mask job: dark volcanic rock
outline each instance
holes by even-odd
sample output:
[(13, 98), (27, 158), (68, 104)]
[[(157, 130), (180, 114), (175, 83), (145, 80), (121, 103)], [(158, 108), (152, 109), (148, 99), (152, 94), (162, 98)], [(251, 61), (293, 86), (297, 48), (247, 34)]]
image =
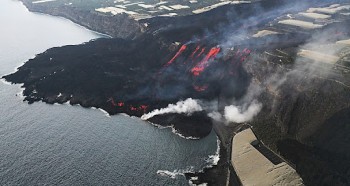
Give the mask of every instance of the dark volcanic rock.
[[(20, 67), (18, 73), (5, 77), (6, 79), (15, 83), (23, 83), (27, 89), (23, 92), (27, 96), (26, 100), (30, 101), (43, 100), (48, 102), (52, 102), (52, 97), (56, 96), (59, 101), (61, 98), (57, 97), (61, 92), (63, 97), (69, 97), (72, 103), (79, 103), (83, 105), (100, 105), (100, 107), (106, 108), (108, 98), (113, 97), (113, 93), (117, 94), (121, 97), (125, 98), (131, 94), (138, 94), (134, 91), (141, 85), (147, 86), (150, 76), (154, 70), (160, 68), (161, 57), (165, 55), (168, 50), (162, 47), (151, 38), (141, 41), (142, 45), (147, 43), (148, 47), (143, 50), (138, 50), (136, 43), (131, 42), (119, 39), (101, 39), (78, 46), (68, 46), (50, 49), (44, 53), (39, 55), (34, 59), (29, 60), (24, 66)], [(146, 55), (150, 53), (154, 54), (152, 56)], [(125, 93), (119, 93), (122, 89)], [(120, 61), (128, 61), (123, 63)]]
[[(222, 144), (220, 144), (220, 159), (217, 164), (212, 167), (210, 167), (204, 168), (203, 172), (195, 173), (186, 173), (185, 175), (188, 180), (191, 180), (192, 177), (198, 177), (198, 180), (192, 180), (192, 183), (200, 185), (201, 184), (206, 183), (211, 186), (215, 186), (216, 185), (220, 186), (222, 185), (226, 185), (228, 172), (229, 168), (227, 153), (228, 149), (224, 148)], [(230, 183), (237, 183), (235, 184), (229, 184), (233, 186), (238, 186), (237, 182), (232, 180), (231, 179)]]
[[(296, 169), (307, 185), (349, 185), (350, 155), (349, 147), (348, 143), (350, 139), (348, 134), (349, 130), (350, 86), (350, 76), (348, 72), (347, 67), (337, 68), (329, 64), (317, 63), (310, 67), (307, 64), (309, 61), (299, 59), (296, 55), (296, 47), (292, 47), (275, 50), (268, 50), (269, 55), (257, 57), (253, 64), (252, 60), (246, 64), (245, 68), (254, 78), (253, 84), (263, 88), (259, 96), (259, 101), (263, 103), (264, 107), (257, 117), (250, 123), (259, 138), (265, 143), (296, 165)], [(283, 50), (290, 56), (282, 57), (277, 57), (272, 55), (281, 54), (278, 50)], [(297, 63), (289, 63), (288, 60), (296, 61), (298, 59)], [(349, 21), (340, 24), (349, 25)], [(348, 38), (350, 32), (345, 32)]]
[(350, 159), (349, 155), (332, 151), (326, 150), (325, 148), (319, 147), (309, 146), (301, 143), (295, 140), (281, 140), (278, 144), (278, 148), (280, 152), (283, 156), (287, 158), (296, 165), (296, 170), (302, 175), (304, 183), (307, 185), (349, 185), (349, 176)]
[[(217, 99), (219, 95), (230, 98), (234, 97), (238, 99), (243, 96), (250, 82), (250, 78), (242, 68), (239, 57), (231, 57), (227, 59), (217, 58), (218, 62), (213, 64), (208, 69), (197, 75), (192, 71), (197, 64), (206, 63), (206, 56), (213, 50), (221, 50), (211, 41), (205, 41), (198, 43), (188, 44), (186, 49), (171, 65), (169, 62), (181, 47), (174, 44), (166, 45), (157, 37), (150, 35), (146, 35), (134, 40), (112, 39), (100, 39), (77, 46), (67, 46), (50, 49), (30, 60), (15, 73), (4, 77), (5, 79), (14, 83), (23, 83), (25, 100), (30, 103), (41, 100), (51, 104), (56, 102), (61, 103), (68, 101), (72, 104), (79, 104), (84, 107), (95, 107), (105, 109), (109, 114), (124, 113), (139, 117), (147, 112), (164, 107), (171, 103), (188, 98), (207, 100)], [(203, 137), (209, 134), (212, 128), (210, 120), (205, 114), (196, 114), (190, 117), (171, 115), (166, 115), (166, 120), (158, 120), (160, 124), (169, 125), (173, 124), (178, 131), (185, 136)], [(205, 52), (195, 57), (191, 57), (198, 45), (202, 45)], [(241, 55), (248, 55), (248, 50)]]
[(148, 120), (153, 123), (159, 124), (165, 126), (173, 126), (175, 130), (185, 137), (201, 138), (206, 136), (210, 134), (212, 127), (212, 122), (205, 112), (197, 112), (191, 115), (177, 114), (169, 114), (159, 115), (152, 117), (152, 118)]
[[(50, 49), (25, 63), (16, 73), (5, 76), (6, 80), (15, 83), (23, 83), (25, 99), (30, 103), (41, 100), (48, 103), (62, 103), (68, 101), (72, 104), (80, 104), (85, 107), (96, 107), (104, 109), (110, 114), (125, 113), (135, 116), (140, 116), (147, 112), (164, 107), (190, 97), (203, 100), (219, 100), (219, 111), (231, 100), (243, 101), (248, 90), (250, 96), (259, 100), (263, 105), (262, 111), (250, 124), (259, 138), (267, 145), (296, 165), (298, 172), (308, 185), (326, 185), (332, 183), (350, 185), (349, 176), (350, 165), (349, 134), (350, 82), (349, 67), (344, 63), (332, 65), (328, 64), (317, 64), (317, 68), (307, 71), (299, 68), (309, 61), (296, 63), (298, 48), (307, 42), (312, 35), (324, 29), (318, 29), (311, 31), (278, 25), (274, 27), (267, 23), (284, 13), (295, 10), (284, 9), (273, 14), (253, 15), (261, 22), (255, 23), (245, 19), (256, 10), (252, 7), (260, 6), (262, 14), (272, 8), (280, 8), (283, 4), (272, 1), (262, 1), (259, 5), (243, 5), (249, 8), (240, 10), (241, 17), (234, 14), (222, 17), (222, 12), (234, 10), (226, 7), (201, 15), (173, 18), (157, 18), (149, 20), (150, 24), (149, 30), (132, 40), (116, 39), (100, 39), (77, 46), (67, 46)], [(196, 113), (191, 116), (175, 114), (168, 114), (154, 117), (149, 121), (166, 126), (173, 125), (175, 129), (185, 136), (203, 137), (209, 134), (212, 129), (212, 123), (205, 113)], [(234, 30), (230, 33), (233, 37), (242, 32), (256, 33), (258, 27), (266, 23), (268, 29), (274, 29), (284, 34), (263, 38), (251, 38), (235, 40), (233, 47), (219, 46), (228, 30)], [(339, 32), (344, 37), (350, 38), (350, 22), (340, 16), (341, 21), (337, 21), (325, 27), (331, 35), (329, 41), (340, 39)], [(138, 32), (134, 23), (130, 23), (130, 35), (121, 30), (116, 30), (121, 37), (134, 38)], [(210, 171), (213, 175), (218, 175), (225, 172), (221, 168)], [(227, 27), (223, 27), (228, 21), (230, 17), (234, 24)], [(221, 54), (209, 56), (216, 50), (220, 50)], [(224, 160), (218, 167), (226, 167)], [(204, 181), (207, 174), (199, 174)], [(307, 1), (311, 4), (322, 1)], [(211, 184), (222, 184), (221, 180)], [(214, 34), (205, 34), (209, 30)], [(231, 139), (222, 139), (226, 143)], [(343, 55), (347, 60), (350, 55)], [(201, 48), (205, 53), (199, 53)], [(325, 68), (328, 73), (323, 73)]]

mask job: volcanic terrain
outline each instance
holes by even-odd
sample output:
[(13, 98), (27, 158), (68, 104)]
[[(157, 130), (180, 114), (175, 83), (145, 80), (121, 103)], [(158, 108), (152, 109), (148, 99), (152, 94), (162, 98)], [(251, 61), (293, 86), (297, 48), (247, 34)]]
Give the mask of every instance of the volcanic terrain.
[[(339, 1), (298, 1), (291, 4), (287, 1), (267, 0), (253, 3), (221, 7), (201, 14), (175, 17), (157, 17), (145, 20), (149, 26), (144, 32), (131, 40), (112, 38), (97, 39), (81, 45), (52, 48), (28, 61), (14, 73), (4, 77), (8, 81), (15, 83), (23, 83), (25, 100), (29, 102), (42, 101), (52, 104), (68, 102), (86, 107), (96, 107), (104, 109), (110, 114), (124, 113), (139, 117), (156, 109), (160, 109), (188, 98), (199, 100), (206, 105), (215, 105), (214, 111), (223, 117), (227, 106), (233, 105), (239, 107), (241, 112), (245, 112), (251, 104), (257, 102), (262, 105), (261, 111), (251, 120), (240, 122), (229, 121), (214, 117), (205, 109), (192, 115), (172, 113), (151, 117), (150, 122), (166, 126), (172, 126), (184, 136), (200, 138), (209, 134), (215, 121), (215, 128), (223, 144), (221, 151), (227, 150), (234, 131), (243, 124), (252, 126), (258, 137), (267, 145), (292, 163), (307, 185), (350, 185), (350, 175), (349, 125), (350, 117), (350, 43), (350, 4)], [(205, 176), (201, 175), (204, 180), (214, 185), (222, 185), (226, 180), (219, 179), (205, 180)], [(226, 175), (219, 171), (212, 171), (214, 176), (222, 177)], [(227, 169), (228, 165), (221, 162), (222, 169)]]

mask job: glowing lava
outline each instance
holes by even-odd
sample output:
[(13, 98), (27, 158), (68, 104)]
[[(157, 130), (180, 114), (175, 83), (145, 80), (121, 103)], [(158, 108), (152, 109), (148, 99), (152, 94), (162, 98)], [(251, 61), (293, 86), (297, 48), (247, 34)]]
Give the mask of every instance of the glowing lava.
[(164, 65), (167, 66), (168, 66), (174, 62), (178, 56), (179, 56), (186, 50), (187, 46), (186, 45), (182, 45), (180, 49), (179, 50), (171, 60)]
[(147, 111), (148, 106), (146, 105), (141, 105), (139, 108), (139, 110), (142, 110), (145, 114)]
[(113, 106), (116, 107), (123, 107), (125, 105), (124, 102), (120, 102), (116, 103), (113, 98), (111, 98), (107, 101), (110, 101)]
[(141, 105), (137, 107), (137, 106), (130, 105), (126, 107), (125, 108), (125, 104), (124, 102), (120, 102), (116, 103), (113, 98), (111, 98), (107, 101), (110, 101), (113, 106), (116, 107), (125, 109), (129, 108), (130, 111), (143, 111), (141, 112), (146, 113), (148, 108), (148, 105)]
[[(111, 97), (108, 101), (118, 113), (122, 112), (133, 115), (139, 115), (157, 107), (157, 103), (156, 101), (165, 99), (158, 95), (159, 90), (167, 87), (166, 83), (170, 82), (168, 87), (178, 86), (176, 83), (185, 83), (185, 87), (190, 87), (189, 93), (199, 94), (201, 96), (206, 96), (215, 92), (221, 87), (213, 85), (222, 80), (226, 81), (232, 78), (238, 77), (241, 75), (242, 63), (247, 59), (251, 52), (248, 48), (235, 49), (231, 48), (228, 50), (223, 49), (218, 46), (206, 49), (203, 45), (197, 44), (191, 45), (182, 45), (170, 61), (159, 69), (157, 76), (153, 76), (155, 82), (150, 89), (149, 96), (146, 101), (142, 103), (133, 101), (130, 101), (122, 102), (122, 98), (118, 96), (115, 101)], [(207, 75), (213, 75), (209, 78), (205, 77), (193, 77), (201, 75), (207, 68), (217, 68)], [(185, 60), (193, 62), (192, 64), (182, 65), (182, 63), (178, 63), (180, 59), (176, 59), (180, 56)], [(222, 55), (221, 49), (227, 51), (227, 55)], [(177, 92), (169, 92), (176, 96), (178, 95), (183, 96)], [(167, 70), (166, 69), (169, 65), (173, 65), (174, 68)], [(182, 73), (186, 73), (184, 78), (178, 78)], [(174, 74), (175, 69), (179, 71)], [(151, 104), (156, 103), (155, 106)]]
[(206, 90), (208, 89), (206, 88), (210, 87), (208, 85), (200, 86), (195, 86), (194, 84), (193, 88), (198, 92), (202, 92)]
[(130, 106), (130, 110), (133, 111), (137, 111), (138, 109), (136, 107), (132, 106)]
[(205, 51), (206, 48), (202, 48), (201, 52), (197, 55), (197, 57), (201, 56)]
[[(200, 46), (197, 46), (193, 53), (191, 54), (190, 58), (193, 58), (194, 56), (200, 48)], [(203, 50), (203, 52), (204, 52), (204, 51)]]
[(221, 49), (218, 47), (213, 47), (206, 56), (205, 56), (203, 60), (199, 62), (196, 66), (191, 69), (192, 74), (195, 76), (201, 75), (199, 74), (204, 71), (206, 67), (210, 66), (209, 65), (209, 60), (215, 58), (218, 53), (219, 53)]

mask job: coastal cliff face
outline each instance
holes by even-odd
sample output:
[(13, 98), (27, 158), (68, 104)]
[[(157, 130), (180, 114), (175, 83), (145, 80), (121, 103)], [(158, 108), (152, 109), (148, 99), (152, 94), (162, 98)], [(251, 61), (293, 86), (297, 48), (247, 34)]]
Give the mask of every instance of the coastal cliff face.
[[(350, 161), (349, 157), (350, 153), (347, 149), (350, 147), (348, 143), (349, 123), (349, 109), (350, 93), (349, 88), (329, 80), (310, 78), (312, 85), (304, 82), (300, 82), (299, 87), (291, 86), (286, 86), (279, 91), (278, 95), (267, 91), (262, 94), (260, 100), (264, 103), (265, 107), (259, 115), (251, 124), (263, 141), (295, 164), (304, 181), (308, 185), (324, 185), (338, 183), (335, 185), (348, 185), (349, 181), (349, 169)], [(293, 83), (290, 79), (287, 83)], [(306, 88), (301, 91), (300, 88)]]
[[(342, 185), (348, 185), (350, 182), (349, 178), (350, 162), (349, 139), (348, 135), (350, 131), (349, 129), (350, 89), (350, 78), (347, 68), (335, 67), (328, 64), (318, 63), (308, 69), (300, 69), (290, 64), (283, 64), (282, 60), (286, 61), (289, 57), (297, 61), (296, 53), (288, 52), (289, 56), (285, 55), (290, 48), (271, 51), (267, 52), (276, 56), (267, 55), (263, 53), (252, 62), (245, 63), (245, 68), (253, 77), (251, 88), (256, 90), (258, 99), (264, 106), (262, 110), (254, 120), (249, 123), (262, 141), (296, 165), (296, 169), (303, 179), (306, 185), (325, 185), (329, 184)], [(348, 47), (347, 54), (349, 57), (350, 52)], [(311, 63), (306, 60), (301, 63)]]
[(67, 6), (63, 5), (58, 7), (54, 7), (46, 6), (39, 4), (34, 4), (29, 0), (21, 0), (28, 9), (33, 12), (37, 12), (66, 18), (80, 25), (92, 30), (117, 38), (132, 39), (142, 34), (143, 27), (140, 23), (135, 20), (131, 18), (126, 14), (120, 14), (112, 16), (108, 16), (94, 11), (83, 10), (76, 7)]

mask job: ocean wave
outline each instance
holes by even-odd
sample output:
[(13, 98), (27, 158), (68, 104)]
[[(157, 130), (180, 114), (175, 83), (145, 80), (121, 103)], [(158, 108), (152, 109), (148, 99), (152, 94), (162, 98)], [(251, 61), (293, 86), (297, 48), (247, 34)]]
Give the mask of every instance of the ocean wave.
[(97, 109), (104, 113), (105, 116), (110, 118), (111, 117), (109, 113), (106, 111), (100, 108)]
[[(162, 129), (171, 128), (171, 126), (164, 126), (154, 123), (151, 122), (146, 120), (146, 122), (147, 122), (152, 125), (158, 128), (158, 129)], [(144, 120), (143, 119), (143, 121), (144, 121)]]
[(21, 99), (23, 100), (25, 97), (23, 93), (25, 89), (23, 86), (25, 84), (18, 84), (20, 92), (16, 93), (16, 97), (17, 96)]
[(181, 169), (172, 171), (164, 170), (158, 170), (157, 173), (159, 175), (168, 177), (172, 179), (174, 179), (178, 176), (185, 176), (185, 173), (190, 173), (194, 172), (194, 168), (195, 167), (191, 166), (185, 169)]
[(148, 123), (160, 129), (172, 128), (171, 129), (172, 133), (182, 138), (192, 140), (197, 140), (201, 138), (191, 136), (187, 137), (182, 134), (178, 131), (177, 131), (173, 125), (168, 126), (164, 126), (154, 123), (151, 122), (146, 120)]
[(209, 156), (206, 160), (206, 161), (209, 165), (208, 164), (207, 168), (211, 168), (216, 165), (217, 165), (220, 159), (220, 144), (221, 142), (217, 136), (217, 149), (215, 154), (213, 155), (209, 155)]
[(196, 140), (201, 139), (197, 137), (191, 137), (193, 136), (186, 137), (174, 128), (173, 124), (172, 126), (170, 126), (172, 130), (172, 134), (173, 133), (183, 138), (187, 139)]
[(118, 113), (118, 115), (121, 115), (126, 117), (130, 117), (131, 119), (131, 116), (125, 113)]
[(207, 183), (195, 184), (192, 182), (198, 180), (198, 177), (191, 177), (191, 179), (189, 181), (189, 185), (192, 186), (206, 186), (209, 184)]
[[(98, 110), (102, 112), (106, 117), (110, 118), (111, 116), (108, 112), (100, 108), (94, 107), (89, 107), (89, 108), (85, 108), (87, 109)], [(62, 103), (62, 105), (79, 106), (77, 107), (81, 107), (84, 108), (86, 107), (81, 106), (78, 102), (78, 104), (71, 105), (70, 102), (70, 100), (69, 100), (66, 102)]]
[(67, 102), (62, 103), (62, 105), (64, 105), (73, 106), (70, 104), (70, 100), (65, 101)]
[(0, 80), (3, 84), (7, 85), (11, 85), (11, 83), (7, 81), (3, 78), (0, 78)]
[[(196, 173), (203, 173), (205, 168), (206, 169), (212, 168), (212, 167), (217, 165), (220, 159), (220, 146), (221, 142), (217, 136), (217, 149), (215, 154), (213, 155), (209, 155), (207, 159), (206, 158), (206, 162), (208, 165), (203, 168), (199, 171)], [(197, 181), (199, 178), (196, 176), (189, 178), (189, 185), (192, 186), (207, 186), (208, 184), (209, 183), (194, 184), (193, 181)]]
[[(212, 168), (212, 167), (217, 165), (220, 159), (220, 146), (221, 142), (217, 136), (217, 149), (214, 155), (209, 155), (207, 159), (204, 161), (208, 164), (201, 169), (199, 171), (195, 170), (194, 166), (187, 167), (186, 169), (177, 169), (173, 171), (165, 170), (159, 170), (158, 169), (157, 174), (162, 176), (166, 176), (172, 179), (176, 179), (177, 176), (185, 176), (186, 173), (203, 173), (204, 171), (204, 169)], [(189, 178), (189, 185), (192, 186), (206, 186), (209, 184), (207, 183), (195, 184), (192, 182), (200, 180), (198, 176), (194, 176)]]

